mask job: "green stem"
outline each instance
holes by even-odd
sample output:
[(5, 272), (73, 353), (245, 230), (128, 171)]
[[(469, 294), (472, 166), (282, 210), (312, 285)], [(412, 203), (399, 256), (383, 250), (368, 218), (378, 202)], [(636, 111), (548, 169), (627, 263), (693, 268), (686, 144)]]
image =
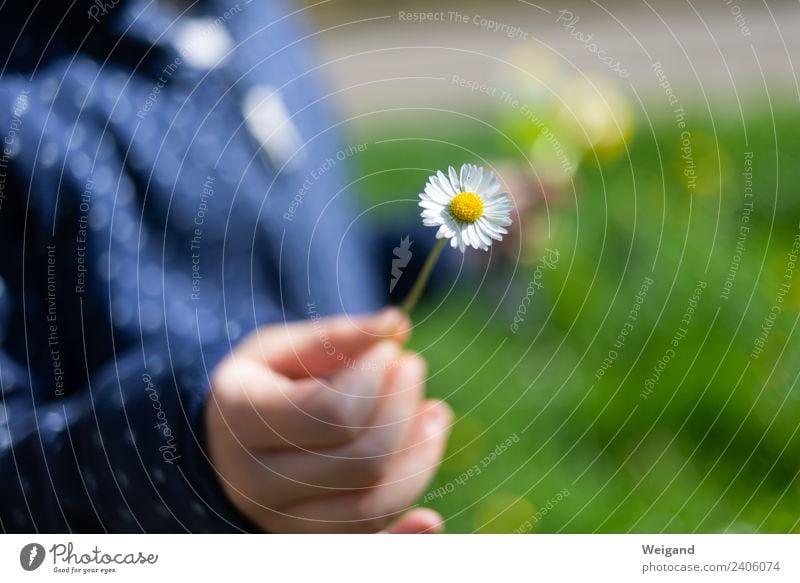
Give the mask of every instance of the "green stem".
[(426, 286), (433, 268), (437, 261), (439, 256), (447, 241), (447, 238), (441, 238), (436, 244), (430, 253), (410, 292), (403, 302), (401, 306), (402, 311), (409, 315), (416, 305)]

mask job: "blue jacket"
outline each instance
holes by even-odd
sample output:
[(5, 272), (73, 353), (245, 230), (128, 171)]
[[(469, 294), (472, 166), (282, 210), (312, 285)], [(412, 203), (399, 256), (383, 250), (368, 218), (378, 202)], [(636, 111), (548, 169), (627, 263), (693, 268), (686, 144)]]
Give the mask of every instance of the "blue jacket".
[[(202, 411), (212, 369), (244, 335), (259, 325), (333, 313), (375, 310), (383, 303), (389, 268), (367, 260), (373, 247), (352, 210), (346, 170), (353, 146), (342, 142), (307, 50), (311, 40), (300, 15), (281, 1), (215, 0), (206, 3), (206, 21), (192, 21), (147, 1), (82, 1), (65, 17), (61, 4), (44, 2), (31, 16), (30, 4), (4, 8), (0, 34), (5, 66), (0, 77), (0, 249), (0, 527), (5, 532), (238, 531), (252, 526), (227, 503), (204, 450)], [(270, 97), (268, 111), (254, 110), (263, 127), (249, 128), (242, 108), (253, 95)], [(227, 58), (210, 67), (205, 50), (225, 32), (232, 43)], [(196, 54), (185, 50), (185, 23), (195, 22)], [(284, 128), (264, 134), (264, 123)]]

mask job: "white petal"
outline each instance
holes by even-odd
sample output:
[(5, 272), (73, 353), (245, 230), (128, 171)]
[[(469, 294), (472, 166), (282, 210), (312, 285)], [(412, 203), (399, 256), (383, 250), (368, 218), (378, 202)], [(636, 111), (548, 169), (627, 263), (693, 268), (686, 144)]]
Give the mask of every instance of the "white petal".
[(418, 203), (420, 207), (427, 209), (436, 210), (445, 210), (446, 206), (435, 201), (423, 199)]
[(480, 185), (482, 181), (484, 171), (482, 167), (475, 166), (471, 166), (471, 170), (469, 174), (468, 181), (466, 187), (468, 191), (477, 193)]
[(444, 214), (440, 212), (430, 211), (424, 211), (420, 216), (425, 220), (436, 220), (440, 224), (445, 222)]
[(475, 227), (475, 223), (471, 223), (467, 228), (467, 244), (474, 249), (477, 249), (481, 242), (478, 236), (478, 231)]
[(461, 239), (464, 243), (467, 246), (471, 246), (471, 238), (469, 234), (469, 225), (464, 225), (460, 230)]
[(477, 223), (472, 223), (471, 236), (472, 244), (475, 249), (478, 249), (482, 247), (491, 243), (490, 239), (484, 234)]
[(513, 202), (507, 193), (503, 192), (500, 192), (493, 195), (484, 195), (483, 197), (486, 202), (492, 204), (508, 204), (509, 206), (513, 206)]
[(476, 221), (481, 227), (489, 231), (496, 232), (506, 232), (503, 228), (495, 223), (492, 219), (483, 216)]
[(460, 184), (458, 176), (455, 169), (451, 165), (448, 170), (451, 184), (452, 184), (456, 194), (463, 192), (463, 190)]
[[(444, 192), (450, 196), (454, 196), (459, 193), (453, 189), (454, 188), (449, 180), (442, 171), (438, 171), (436, 176), (439, 182), (439, 188)], [(434, 176), (430, 178), (433, 180)]]
[(484, 210), (484, 216), (498, 216), (502, 215), (505, 216), (510, 215), (513, 208), (513, 203), (508, 200), (503, 200), (499, 201), (494, 201), (485, 203)]
[(461, 228), (456, 228), (454, 231), (454, 235), (451, 239), (451, 247), (456, 248), (456, 247), (463, 252), (467, 244), (464, 237), (464, 230)]
[(491, 238), (496, 238), (501, 235), (490, 223), (484, 221), (478, 223), (482, 233)]
[(440, 204), (444, 204), (441, 191), (429, 184), (427, 184), (423, 192), (419, 193), (419, 198), (422, 200), (438, 201)]
[(494, 173), (487, 171), (484, 175), (483, 179), (479, 187), (479, 194), (485, 198), (489, 198), (499, 191), (501, 187)]
[(439, 216), (432, 217), (423, 217), (423, 226), (438, 226), (444, 224), (445, 221)]
[(513, 221), (509, 217), (505, 216), (497, 217), (493, 217), (485, 215), (487, 219), (491, 221), (493, 224), (505, 227), (511, 225)]
[(474, 224), (470, 224), (466, 226), (463, 232), (465, 242), (468, 246), (475, 247), (478, 239), (474, 235)]
[(453, 234), (452, 237), (456, 233), (461, 231), (461, 227), (452, 217), (448, 211), (443, 214), (443, 222), (448, 226), (450, 230)]
[(502, 240), (503, 236), (509, 232), (499, 225), (495, 225), (492, 221), (488, 220), (484, 217), (482, 217), (477, 221), (486, 234), (492, 238), (496, 240)]
[(512, 202), (508, 194), (504, 191), (500, 191), (493, 194), (484, 193), (481, 195), (484, 201), (488, 203), (502, 202), (506, 201), (510, 203)]
[(483, 215), (510, 215), (514, 208), (513, 204), (509, 202), (501, 202), (485, 203)]
[(433, 219), (435, 218), (441, 221), (443, 221), (442, 217), (442, 213), (434, 210), (424, 210), (420, 215), (422, 218)]
[(433, 183), (432, 178), (431, 181), (425, 188), (425, 192), (424, 193), (429, 199), (444, 205), (449, 204), (451, 197), (444, 191)]
[(483, 217), (490, 222), (495, 225), (502, 226), (508, 226), (511, 220), (508, 213), (497, 213), (499, 214), (484, 213)]
[(484, 231), (479, 223), (475, 223), (475, 232), (480, 241), (481, 245), (485, 247), (491, 244), (491, 238), (486, 231)]
[(484, 174), (478, 188), (481, 193), (487, 190), (489, 186), (492, 182), (494, 178), (493, 172), (487, 170)]
[(486, 188), (482, 194), (487, 197), (492, 197), (497, 193), (501, 191), (501, 185), (495, 178)]
[(466, 191), (470, 189), (466, 186), (470, 183), (470, 178), (471, 168), (469, 164), (463, 164), (460, 170), (460, 174), (459, 178), (462, 191)]
[(499, 215), (510, 215), (513, 209), (513, 205), (510, 203), (491, 203), (485, 205), (483, 214), (486, 215), (496, 216)]
[(512, 221), (508, 218), (497, 218), (489, 217), (483, 216), (498, 232), (507, 233), (507, 232), (503, 227), (509, 226)]
[(436, 239), (447, 238), (451, 238), (455, 235), (455, 231), (450, 227), (446, 224), (442, 224), (439, 228), (436, 234)]

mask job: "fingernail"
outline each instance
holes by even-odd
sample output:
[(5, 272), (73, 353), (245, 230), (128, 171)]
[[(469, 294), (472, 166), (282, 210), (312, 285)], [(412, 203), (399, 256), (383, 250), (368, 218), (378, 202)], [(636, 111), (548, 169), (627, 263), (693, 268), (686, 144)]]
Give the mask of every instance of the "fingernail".
[(376, 369), (385, 367), (386, 363), (395, 359), (399, 356), (401, 350), (398, 344), (389, 340), (381, 340), (365, 353), (360, 359), (362, 368), (369, 368)]
[(402, 369), (409, 372), (409, 374), (415, 374), (419, 376), (425, 376), (427, 372), (427, 363), (418, 353), (404, 350), (402, 358)]
[(453, 415), (449, 406), (443, 401), (437, 401), (428, 407), (425, 413), (425, 419), (424, 423), (427, 431), (432, 434), (437, 434), (442, 432), (448, 430), (452, 422)]
[(398, 332), (401, 326), (407, 319), (404, 313), (396, 308), (388, 308), (380, 314), (377, 326), (377, 334), (387, 336), (392, 335)]

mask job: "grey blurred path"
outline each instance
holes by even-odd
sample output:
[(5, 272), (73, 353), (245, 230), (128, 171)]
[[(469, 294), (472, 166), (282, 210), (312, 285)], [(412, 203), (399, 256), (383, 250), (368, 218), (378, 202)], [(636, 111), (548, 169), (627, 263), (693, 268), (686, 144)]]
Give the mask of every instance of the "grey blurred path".
[(545, 69), (552, 62), (558, 70), (604, 76), (653, 105), (655, 115), (668, 111), (669, 88), (681, 103), (693, 102), (704, 107), (706, 98), (715, 109), (766, 104), (768, 99), (796, 99), (798, 72), (793, 68), (800, 59), (800, 2), (676, 1), (536, 3), (519, 0), (459, 4), (428, 2), (423, 4), (359, 2), (350, 11), (335, 0), (314, 9), (328, 75), (343, 92), (337, 97), (348, 113), (356, 115), (391, 107), (430, 107), (480, 109), (499, 94), (492, 88), (504, 88), (516, 69), (507, 62), (537, 62), (533, 69)]

